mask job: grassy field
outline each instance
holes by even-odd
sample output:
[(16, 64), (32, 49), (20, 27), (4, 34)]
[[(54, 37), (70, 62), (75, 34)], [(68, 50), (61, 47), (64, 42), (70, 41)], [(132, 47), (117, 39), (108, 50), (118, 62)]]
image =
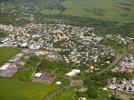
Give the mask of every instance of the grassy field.
[(49, 93), (57, 88), (56, 86), (43, 84), (39, 83), (35, 83), (27, 81), (20, 81), (9, 79), (0, 79), (0, 100), (42, 100), (43, 97)]
[(17, 54), (20, 50), (19, 48), (0, 48), (0, 66), (6, 62), (12, 57)]
[(68, 89), (70, 90), (63, 91), (62, 93), (58, 94), (51, 99), (52, 100), (73, 100), (73, 98), (75, 95), (75, 93), (73, 89)]

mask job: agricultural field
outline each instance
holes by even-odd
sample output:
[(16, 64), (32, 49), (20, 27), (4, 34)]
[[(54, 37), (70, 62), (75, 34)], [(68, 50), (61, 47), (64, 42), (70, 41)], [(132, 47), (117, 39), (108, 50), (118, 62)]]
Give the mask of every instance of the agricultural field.
[(0, 48), (0, 66), (6, 62), (20, 51), (20, 49), (18, 48)]

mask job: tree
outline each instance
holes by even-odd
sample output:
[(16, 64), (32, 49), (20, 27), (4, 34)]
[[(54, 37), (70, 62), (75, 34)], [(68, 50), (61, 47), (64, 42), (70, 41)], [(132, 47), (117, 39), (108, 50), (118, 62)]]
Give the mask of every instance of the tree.
[(87, 91), (87, 94), (89, 98), (97, 98), (97, 93), (95, 88), (91, 87), (89, 87)]
[(123, 100), (119, 98), (118, 98), (114, 95), (112, 95), (111, 98), (111, 100)]
[(116, 100), (116, 96), (114, 95), (112, 95), (111, 98), (111, 100)]

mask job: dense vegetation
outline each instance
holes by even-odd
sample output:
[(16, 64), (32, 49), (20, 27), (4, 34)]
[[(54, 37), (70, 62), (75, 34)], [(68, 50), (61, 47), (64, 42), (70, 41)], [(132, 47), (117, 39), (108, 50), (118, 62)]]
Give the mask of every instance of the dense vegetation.
[(43, 59), (41, 63), (39, 65), (37, 69), (37, 71), (46, 70), (56, 70), (54, 69), (59, 68), (59, 70), (64, 70), (69, 68), (69, 65), (64, 61), (52, 61), (45, 59)]
[(107, 83), (107, 80), (112, 78), (115, 77), (118, 79), (125, 79), (123, 78), (128, 79), (132, 78), (132, 76), (126, 73), (117, 73), (109, 71), (110, 72), (106, 72), (101, 75), (90, 74), (89, 77), (88, 75), (84, 82), (87, 87), (88, 87), (87, 96), (90, 98), (97, 98), (98, 97), (98, 93), (96, 92), (98, 92), (100, 87), (105, 87)]

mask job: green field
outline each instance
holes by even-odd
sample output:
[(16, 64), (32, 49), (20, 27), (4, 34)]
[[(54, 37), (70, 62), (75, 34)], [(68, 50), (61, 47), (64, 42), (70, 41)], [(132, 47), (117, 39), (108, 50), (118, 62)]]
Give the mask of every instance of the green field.
[(73, 100), (73, 99), (75, 95), (75, 93), (73, 89), (68, 89), (70, 90), (63, 91), (63, 92), (58, 94), (51, 99), (52, 100)]
[(5, 63), (11, 58), (19, 52), (21, 50), (18, 48), (0, 48), (0, 66)]
[(56, 86), (43, 84), (39, 83), (35, 83), (27, 81), (20, 81), (9, 79), (0, 79), (0, 100), (42, 100), (43, 97), (49, 93), (57, 88)]
[[(75, 91), (73, 89), (69, 89), (69, 90), (64, 91), (61, 93), (60, 93), (53, 97), (52, 98), (51, 100), (74, 100), (73, 97), (74, 99), (76, 94)], [(91, 98), (88, 100), (110, 100), (110, 94), (108, 92), (104, 91), (98, 89), (97, 94), (98, 95), (97, 98)], [(82, 95), (82, 93), (79, 94)]]

